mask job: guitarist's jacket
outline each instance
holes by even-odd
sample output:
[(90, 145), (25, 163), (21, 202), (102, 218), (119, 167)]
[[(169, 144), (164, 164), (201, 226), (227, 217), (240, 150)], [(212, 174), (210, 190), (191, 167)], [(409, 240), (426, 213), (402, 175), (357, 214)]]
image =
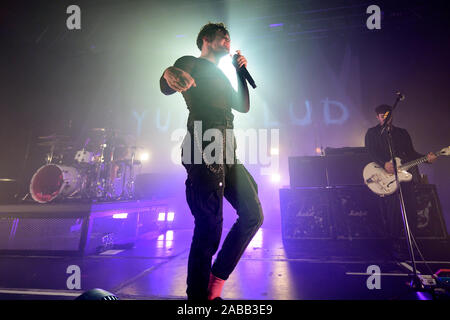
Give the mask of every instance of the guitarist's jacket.
[[(372, 160), (383, 167), (385, 163), (391, 160), (387, 138), (387, 130), (381, 133), (382, 129), (381, 125), (374, 126), (376, 127), (369, 128), (365, 136), (365, 145)], [(402, 163), (408, 162), (424, 156), (425, 155), (419, 153), (415, 150), (410, 136), (407, 130), (399, 127), (392, 126), (391, 133), (392, 133), (393, 147), (394, 155), (402, 160)], [(414, 167), (409, 170), (413, 175), (416, 180), (419, 176), (418, 167)]]

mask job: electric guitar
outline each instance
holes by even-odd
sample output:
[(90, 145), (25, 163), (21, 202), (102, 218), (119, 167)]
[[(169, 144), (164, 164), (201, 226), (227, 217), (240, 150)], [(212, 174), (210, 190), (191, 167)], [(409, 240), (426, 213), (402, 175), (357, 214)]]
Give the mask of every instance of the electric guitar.
[[(398, 188), (397, 183), (395, 179), (395, 175), (387, 173), (384, 168), (373, 161), (365, 166), (363, 173), (364, 182), (376, 195), (384, 196), (393, 194)], [(397, 157), (395, 159), (397, 167), (399, 182), (407, 181), (411, 181), (413, 176), (411, 173), (407, 172), (407, 170), (414, 166), (418, 165), (427, 161), (427, 156), (422, 157), (404, 164), (401, 163), (401, 159)], [(435, 153), (437, 157), (444, 155), (450, 155), (450, 146), (449, 146)]]

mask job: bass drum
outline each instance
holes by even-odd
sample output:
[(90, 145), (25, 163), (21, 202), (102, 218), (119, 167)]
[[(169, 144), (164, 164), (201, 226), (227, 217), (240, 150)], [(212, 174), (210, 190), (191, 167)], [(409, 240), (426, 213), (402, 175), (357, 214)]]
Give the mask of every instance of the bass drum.
[(30, 188), (30, 194), (34, 200), (40, 203), (47, 203), (59, 198), (67, 197), (75, 194), (81, 190), (82, 184), (82, 180), (81, 176), (76, 168), (54, 164), (47, 164), (38, 169), (31, 179)]

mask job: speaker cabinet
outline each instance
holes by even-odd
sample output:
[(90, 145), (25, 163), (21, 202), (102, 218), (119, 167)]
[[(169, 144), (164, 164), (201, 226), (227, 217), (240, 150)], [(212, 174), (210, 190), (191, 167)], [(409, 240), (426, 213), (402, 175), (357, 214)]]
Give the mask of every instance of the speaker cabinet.
[(386, 239), (386, 230), (381, 211), (380, 198), (374, 194), (366, 186), (356, 186), (355, 187), (323, 188), (280, 189), (280, 203), (282, 223), (282, 232), (284, 240), (299, 239), (345, 239), (349, 240), (358, 239)]
[(331, 239), (333, 235), (332, 225), (330, 219), (329, 191), (325, 188), (307, 189), (280, 189), (280, 201), (282, 224), (282, 235), (284, 240), (305, 239)]
[(344, 187), (332, 189), (330, 200), (331, 204), (333, 218), (335, 222), (336, 237), (339, 239), (381, 239), (386, 237), (386, 230), (381, 211), (381, 205), (379, 197), (371, 192), (366, 186), (355, 186), (353, 187)]
[(414, 217), (415, 221), (411, 224), (415, 227), (412, 231), (414, 236), (420, 238), (428, 238), (447, 239), (447, 231), (442, 213), (441, 206), (435, 185), (427, 184), (425, 185), (415, 185), (414, 190), (416, 203), (415, 204), (416, 208)]
[[(387, 211), (385, 201), (392, 201), (397, 206), (397, 196), (393, 196), (389, 199), (379, 197), (371, 192), (366, 186), (348, 186), (336, 188), (314, 188), (280, 189), (280, 204), (282, 224), (282, 235), (284, 240), (303, 239), (384, 239), (388, 236), (386, 224), (387, 214), (397, 214), (398, 228), (403, 233), (400, 207), (398, 202), (398, 209), (394, 212)], [(444, 219), (442, 213), (439, 199), (434, 185), (415, 185), (412, 189), (413, 195), (405, 198), (409, 224), (413, 235), (418, 239), (438, 239), (445, 240), (448, 236)], [(413, 205), (408, 201), (415, 201)], [(399, 234), (394, 237), (403, 237)]]

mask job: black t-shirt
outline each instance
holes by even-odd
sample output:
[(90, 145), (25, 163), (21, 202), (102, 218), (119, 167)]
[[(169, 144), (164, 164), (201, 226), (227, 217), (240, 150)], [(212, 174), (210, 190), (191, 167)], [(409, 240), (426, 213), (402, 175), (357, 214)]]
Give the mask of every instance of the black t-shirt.
[(234, 117), (231, 111), (233, 104), (235, 92), (230, 82), (226, 76), (215, 64), (208, 60), (191, 56), (183, 56), (176, 61), (174, 66), (183, 70), (190, 74), (195, 79), (196, 87), (193, 86), (188, 90), (182, 93), (190, 112), (188, 122), (189, 124), (196, 120), (201, 120), (205, 122), (220, 122), (227, 120), (232, 122)]

